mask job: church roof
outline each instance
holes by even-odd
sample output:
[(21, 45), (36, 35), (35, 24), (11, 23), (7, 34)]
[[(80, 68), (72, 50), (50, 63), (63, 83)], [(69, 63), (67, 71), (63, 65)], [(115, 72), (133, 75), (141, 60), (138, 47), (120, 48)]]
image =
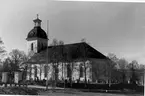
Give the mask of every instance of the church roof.
[[(28, 60), (28, 63), (34, 63), (36, 64), (50, 62), (59, 62), (57, 61), (61, 62), (59, 61), (65, 62), (69, 62), (78, 60), (82, 60), (87, 59), (88, 61), (89, 57), (91, 60), (91, 58), (102, 59), (106, 59), (108, 58), (101, 53), (86, 43), (82, 42), (82, 43), (67, 44), (63, 45), (53, 46), (48, 46), (48, 48), (38, 53), (36, 53), (31, 57), (32, 58)], [(48, 59), (45, 58), (47, 57)]]
[(34, 38), (38, 38), (47, 39), (47, 35), (45, 31), (42, 29), (40, 28), (42, 27), (37, 27), (39, 26), (35, 27), (28, 33), (27, 38), (28, 39)]

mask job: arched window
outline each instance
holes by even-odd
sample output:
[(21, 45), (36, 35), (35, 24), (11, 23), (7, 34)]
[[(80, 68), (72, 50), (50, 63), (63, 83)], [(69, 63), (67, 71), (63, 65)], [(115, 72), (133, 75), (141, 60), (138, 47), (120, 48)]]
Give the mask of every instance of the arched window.
[(47, 77), (48, 71), (48, 66), (46, 64), (44, 67), (44, 77)]
[(36, 79), (37, 76), (37, 66), (34, 67), (35, 72), (34, 75)]
[(30, 71), (29, 69), (30, 75), (29, 73), (29, 78), (31, 78), (32, 74), (32, 67), (30, 65)]
[(69, 63), (67, 66), (67, 77), (70, 77), (71, 75), (71, 71)]
[(31, 49), (33, 52), (34, 47), (33, 49), (34, 46), (32, 42), (31, 45)]
[(80, 66), (80, 77), (83, 77), (83, 68), (84, 67)]

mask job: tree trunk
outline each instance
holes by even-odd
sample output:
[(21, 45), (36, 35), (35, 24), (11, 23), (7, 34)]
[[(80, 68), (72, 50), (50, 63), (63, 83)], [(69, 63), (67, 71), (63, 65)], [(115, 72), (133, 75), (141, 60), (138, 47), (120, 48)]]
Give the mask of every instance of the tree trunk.
[(73, 68), (74, 66), (72, 61), (71, 66), (71, 79), (70, 77), (71, 81), (70, 79), (71, 86), (72, 88), (72, 82), (73, 72)]
[(55, 68), (55, 87), (57, 85), (58, 81), (59, 70), (58, 66), (59, 68), (59, 63), (56, 63)]
[(79, 67), (79, 78), (77, 82), (78, 83), (80, 83), (80, 75), (81, 77), (80, 73), (81, 75), (80, 69), (81, 71), (81, 64)]
[(69, 79), (70, 87), (72, 87), (72, 72), (71, 63), (68, 64), (70, 64), (69, 67), (70, 72), (69, 70), (70, 73), (69, 74)]
[(31, 74), (32, 70), (32, 66), (30, 64), (29, 76), (29, 81), (31, 79), (32, 73)]
[(28, 65), (26, 65), (26, 78), (25, 76), (26, 79), (24, 80), (27, 80), (28, 71), (27, 73), (28, 69)]
[(125, 73), (123, 69), (122, 78), (124, 84), (125, 82)]
[(41, 77), (42, 69), (42, 65), (40, 65), (40, 79), (41, 81)]
[(63, 61), (62, 64), (62, 82), (64, 78), (63, 73)]
[(54, 63), (52, 63), (52, 70), (53, 68), (52, 73), (52, 87), (54, 87), (55, 77), (55, 71), (54, 73), (55, 69), (54, 66), (55, 68)]
[(84, 69), (85, 73), (84, 71), (85, 75), (85, 88), (87, 84), (86, 72), (87, 67), (86, 69), (86, 64), (87, 63), (83, 62), (84, 66)]
[(65, 87), (65, 66), (66, 66), (64, 62), (64, 89)]
[[(71, 63), (69, 61), (68, 65), (69, 63), (69, 72), (71, 72), (67, 74), (69, 74), (69, 82), (71, 88), (72, 86), (71, 87), (72, 83), (72, 74)], [(67, 71), (68, 71), (68, 70), (67, 69)]]
[(109, 80), (108, 84), (109, 82), (109, 88), (111, 85), (111, 76), (112, 70), (110, 64), (109, 65)]
[[(46, 81), (46, 90), (48, 90), (48, 62), (46, 67), (45, 65), (46, 69), (45, 70), (45, 77), (47, 78)], [(41, 72), (40, 71), (40, 73), (41, 73)]]

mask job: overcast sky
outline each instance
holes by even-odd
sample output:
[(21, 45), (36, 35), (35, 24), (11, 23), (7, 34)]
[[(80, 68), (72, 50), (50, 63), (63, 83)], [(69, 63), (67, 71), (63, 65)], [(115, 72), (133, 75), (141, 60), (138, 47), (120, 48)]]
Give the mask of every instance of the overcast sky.
[(46, 23), (49, 19), (49, 38), (51, 43), (53, 38), (57, 38), (59, 40), (63, 40), (66, 44), (80, 42), (81, 38), (86, 38), (87, 42), (97, 50), (106, 55), (109, 53), (114, 53), (120, 58), (124, 57), (129, 61), (136, 60), (140, 63), (145, 63), (145, 3), (109, 3), (103, 2), (105, 3), (95, 2), (94, 3), (88, 2), (65, 2), (59, 1), (37, 0), (0, 0), (0, 36), (4, 42), (6, 48), (8, 52), (16, 48), (27, 52), (26, 42), (27, 44), (26, 38), (28, 33), (34, 26), (33, 22), (32, 20), (36, 18), (36, 14), (39, 14), (39, 17), (42, 21), (42, 27), (45, 31), (47, 25)]

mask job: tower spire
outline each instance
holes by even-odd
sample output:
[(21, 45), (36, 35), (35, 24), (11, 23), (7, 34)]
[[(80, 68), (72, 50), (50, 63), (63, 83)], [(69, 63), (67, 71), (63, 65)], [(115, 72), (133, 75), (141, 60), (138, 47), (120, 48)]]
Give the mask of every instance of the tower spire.
[(37, 20), (39, 18), (39, 14), (37, 14)]
[(36, 15), (37, 17), (34, 21), (33, 19), (35, 26), (36, 27), (41, 27), (41, 22), (43, 22), (39, 19), (39, 15), (38, 14)]

